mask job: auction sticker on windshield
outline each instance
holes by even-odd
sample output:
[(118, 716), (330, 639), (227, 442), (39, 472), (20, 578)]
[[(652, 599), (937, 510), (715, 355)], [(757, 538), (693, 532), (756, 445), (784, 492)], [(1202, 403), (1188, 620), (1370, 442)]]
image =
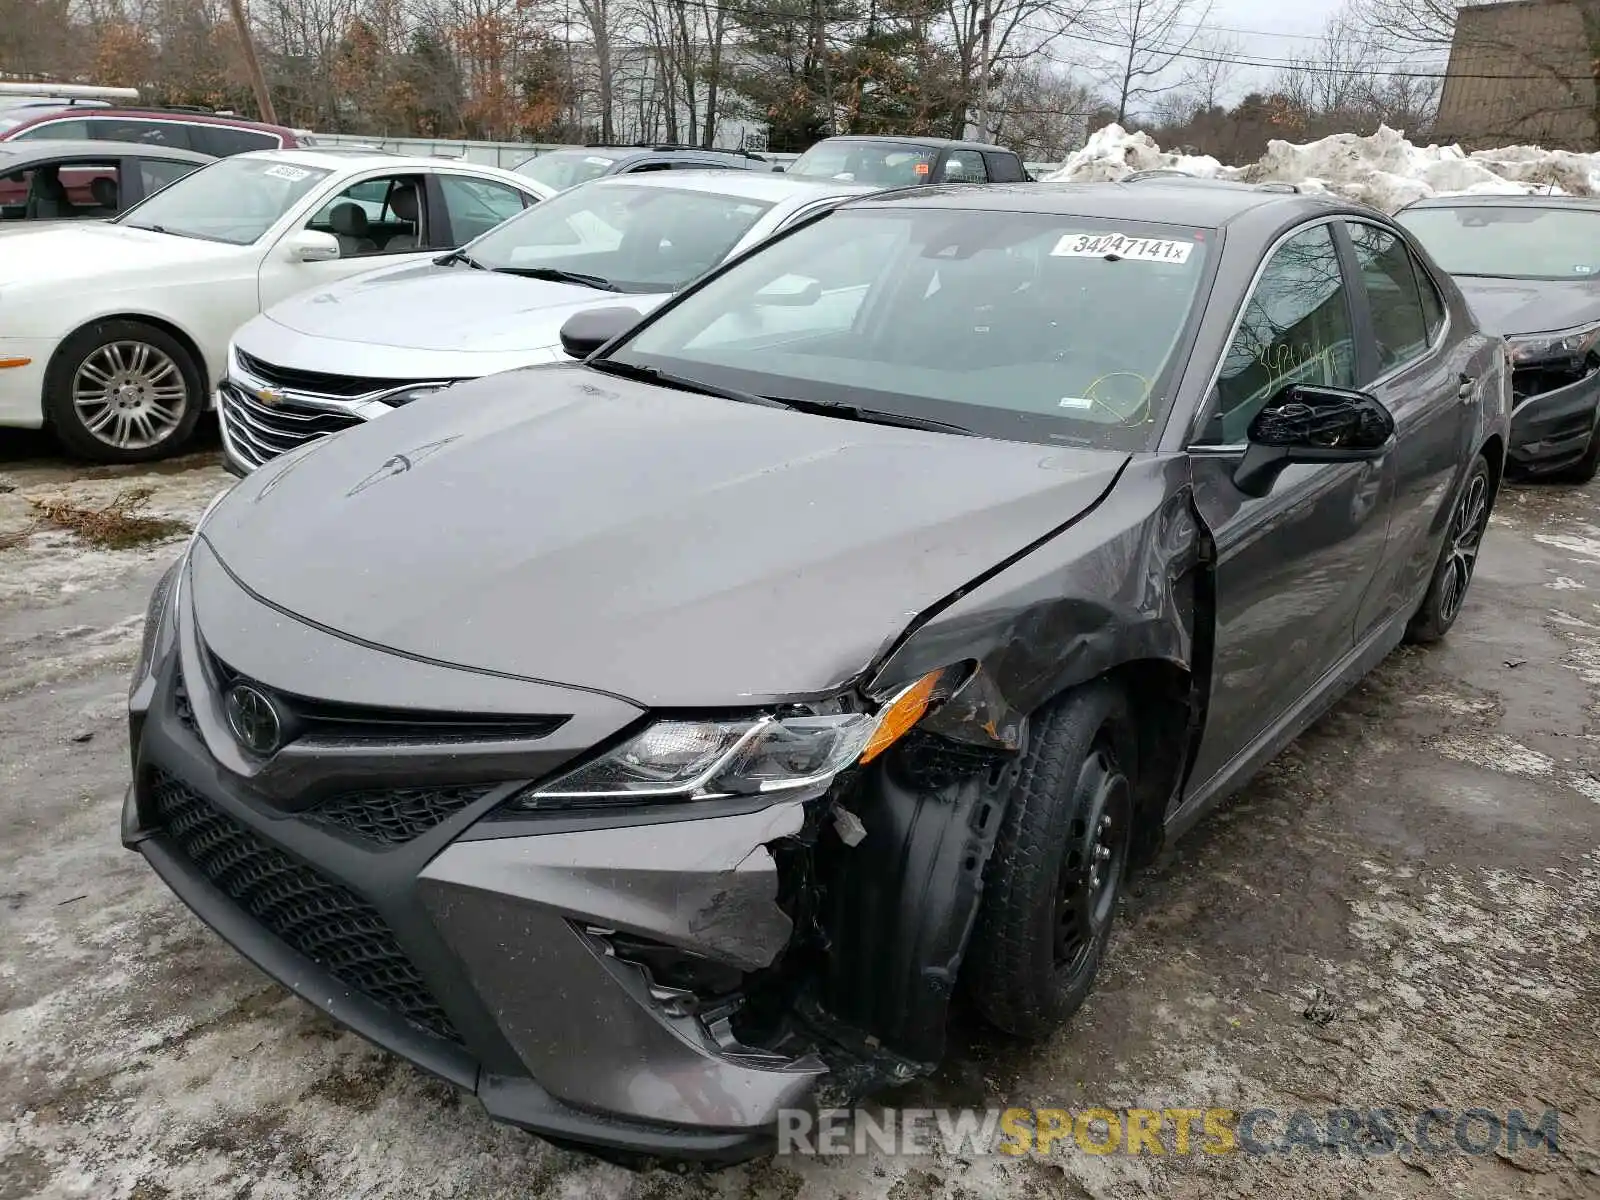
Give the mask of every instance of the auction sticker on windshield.
[(265, 177), (278, 178), (293, 182), (304, 180), (310, 174), (308, 170), (280, 163), (269, 168), (263, 173)]
[(1186, 263), (1193, 248), (1194, 242), (1171, 239), (1136, 238), (1120, 234), (1069, 233), (1062, 236), (1051, 251), (1053, 257), (1112, 257), (1135, 260), (1179, 264)]

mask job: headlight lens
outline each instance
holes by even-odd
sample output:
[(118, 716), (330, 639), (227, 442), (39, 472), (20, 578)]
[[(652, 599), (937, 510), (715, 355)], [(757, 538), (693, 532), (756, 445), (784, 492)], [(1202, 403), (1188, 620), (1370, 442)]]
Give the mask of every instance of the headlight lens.
[(733, 720), (658, 721), (610, 752), (565, 775), (517, 795), (509, 808), (536, 811), (635, 804), (662, 801), (687, 801), (825, 788), (846, 768), (872, 760), (919, 721), (933, 704), (954, 693), (968, 673), (964, 665), (933, 672), (900, 690), (876, 711), (794, 716), (764, 715)]
[(451, 381), (414, 386), (379, 397), (382, 403), (399, 408), (425, 396), (445, 390), (452, 386)]
[(1593, 324), (1566, 330), (1507, 338), (1514, 363), (1527, 364), (1549, 360), (1582, 359), (1594, 350), (1600, 338), (1600, 324)]

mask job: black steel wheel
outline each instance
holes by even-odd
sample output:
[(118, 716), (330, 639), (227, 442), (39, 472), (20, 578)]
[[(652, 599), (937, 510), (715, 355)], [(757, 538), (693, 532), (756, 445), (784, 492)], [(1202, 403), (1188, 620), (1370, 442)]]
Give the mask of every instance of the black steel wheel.
[(1136, 760), (1132, 728), (1122, 691), (1100, 680), (1068, 693), (1031, 718), (1028, 745), (1005, 784), (1005, 816), (985, 876), (984, 896), (962, 973), (963, 986), (985, 1019), (1008, 1034), (1031, 1039), (1047, 1037), (1085, 1001), (1103, 960), (1131, 855), (1136, 814), (1132, 768)]

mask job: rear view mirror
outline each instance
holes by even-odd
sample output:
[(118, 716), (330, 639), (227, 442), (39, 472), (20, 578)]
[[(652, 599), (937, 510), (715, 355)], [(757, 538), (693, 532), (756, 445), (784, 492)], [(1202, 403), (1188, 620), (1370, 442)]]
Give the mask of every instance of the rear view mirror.
[(822, 289), (819, 280), (796, 275), (783, 275), (754, 294), (754, 302), (760, 306), (807, 306), (815, 304), (821, 299)]
[(1342, 463), (1368, 461), (1383, 457), (1394, 446), (1395, 428), (1392, 416), (1374, 396), (1361, 391), (1327, 386), (1291, 385), (1279, 392), (1254, 418), (1247, 433), (1248, 448), (1233, 477), (1238, 490), (1254, 498), (1266, 495), (1286, 466), (1299, 463)]
[(290, 237), (287, 241), (287, 247), (290, 260), (298, 262), (316, 262), (336, 260), (341, 257), (341, 249), (337, 238), (328, 233), (312, 230), (301, 230)]
[(563, 324), (560, 331), (562, 350), (570, 357), (581, 359), (586, 358), (634, 326), (642, 317), (640, 310), (627, 306), (609, 306), (576, 313)]

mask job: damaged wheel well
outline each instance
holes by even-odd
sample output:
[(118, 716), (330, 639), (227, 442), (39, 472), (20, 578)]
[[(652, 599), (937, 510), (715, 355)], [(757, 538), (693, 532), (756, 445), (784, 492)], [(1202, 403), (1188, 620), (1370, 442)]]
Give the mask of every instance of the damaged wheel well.
[(1108, 671), (1105, 677), (1117, 683), (1127, 697), (1135, 725), (1136, 787), (1134, 865), (1150, 862), (1162, 845), (1164, 820), (1169, 803), (1182, 780), (1190, 748), (1191, 716), (1196, 712), (1191, 672), (1166, 660), (1146, 659), (1126, 662)]

